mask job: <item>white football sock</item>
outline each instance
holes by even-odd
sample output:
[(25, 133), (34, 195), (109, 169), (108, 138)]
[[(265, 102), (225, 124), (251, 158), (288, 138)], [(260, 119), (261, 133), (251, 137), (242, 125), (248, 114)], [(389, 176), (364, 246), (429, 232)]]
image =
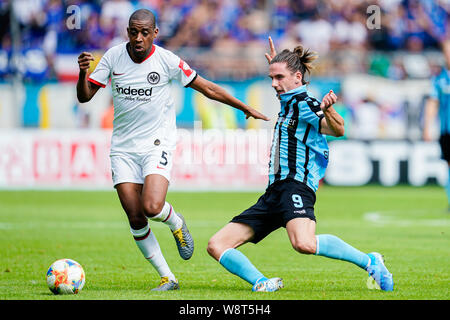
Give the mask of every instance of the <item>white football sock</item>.
[(171, 271), (162, 253), (158, 242), (154, 234), (150, 228), (148, 224), (147, 226), (139, 230), (135, 230), (131, 228), (131, 232), (134, 238), (137, 245), (144, 256), (152, 265), (157, 271), (161, 277), (167, 277), (171, 280), (176, 280), (175, 276)]
[(150, 218), (153, 221), (157, 221), (162, 222), (167, 225), (168, 225), (172, 232), (173, 231), (174, 231), (181, 228), (183, 223), (181, 218), (176, 214), (172, 206), (167, 202), (165, 202), (165, 204), (161, 212), (155, 216)]

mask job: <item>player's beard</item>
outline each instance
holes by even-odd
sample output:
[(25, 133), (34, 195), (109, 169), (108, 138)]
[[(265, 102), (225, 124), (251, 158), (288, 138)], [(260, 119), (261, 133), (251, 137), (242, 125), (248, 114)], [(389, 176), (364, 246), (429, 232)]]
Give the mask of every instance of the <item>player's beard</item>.
[(134, 47), (133, 49), (133, 54), (134, 54), (136, 58), (142, 59), (147, 56), (147, 55), (149, 51), (150, 50), (145, 50), (137, 51)]
[[(131, 46), (131, 43), (130, 45), (131, 49), (135, 58), (139, 59), (137, 60), (142, 60), (146, 58), (148, 55), (151, 49), (151, 45), (147, 50), (136, 50), (136, 48), (135, 46)], [(139, 46), (143, 48), (145, 47), (141, 46)]]

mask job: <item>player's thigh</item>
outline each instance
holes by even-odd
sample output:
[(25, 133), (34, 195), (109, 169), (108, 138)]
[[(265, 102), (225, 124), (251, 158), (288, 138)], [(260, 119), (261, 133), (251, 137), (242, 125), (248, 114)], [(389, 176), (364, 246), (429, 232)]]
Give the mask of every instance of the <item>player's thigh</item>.
[(142, 192), (142, 204), (144, 212), (147, 216), (154, 216), (161, 212), (164, 206), (169, 184), (169, 182), (166, 177), (158, 174), (150, 174), (145, 177)]
[(252, 228), (246, 224), (230, 222), (226, 225), (210, 238), (207, 250), (209, 254), (218, 260), (223, 252), (228, 249), (232, 248), (236, 248), (246, 243), (253, 238), (254, 232)]
[(142, 195), (142, 202), (145, 214), (150, 217), (154, 216), (160, 213), (164, 206), (170, 180), (170, 176), (172, 167), (172, 152), (173, 148), (169, 146), (156, 146), (147, 152), (140, 155), (140, 161), (142, 168), (142, 173), (144, 177), (144, 185)]
[(286, 225), (286, 229), (288, 234), (289, 239), (294, 249), (299, 252), (307, 254), (314, 254), (316, 251), (316, 239), (315, 235), (316, 229), (316, 222), (309, 218), (305, 217), (303, 218), (295, 218), (288, 221)]
[(142, 211), (141, 199), (142, 185), (140, 184), (126, 182), (124, 183), (120, 183), (115, 186), (120, 202), (123, 208), (126, 213), (128, 218), (131, 225), (135, 227), (142, 224), (144, 224), (145, 227), (146, 219)]

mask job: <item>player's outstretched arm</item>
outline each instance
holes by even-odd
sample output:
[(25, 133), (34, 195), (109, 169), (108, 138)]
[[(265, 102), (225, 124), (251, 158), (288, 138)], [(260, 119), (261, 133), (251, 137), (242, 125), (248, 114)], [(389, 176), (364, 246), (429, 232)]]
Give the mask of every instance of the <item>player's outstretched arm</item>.
[(242, 111), (246, 114), (246, 118), (252, 117), (256, 119), (269, 120), (265, 115), (250, 107), (245, 104), (228, 93), (225, 89), (218, 85), (210, 81), (205, 79), (200, 76), (196, 76), (198, 77), (191, 83), (190, 87), (200, 92), (209, 98), (223, 103), (238, 109)]
[(323, 98), (320, 107), (323, 112), (325, 117), (321, 121), (321, 134), (331, 135), (337, 137), (344, 136), (344, 120), (335, 110), (332, 106), (337, 101), (337, 97), (331, 89)]
[(100, 87), (100, 86), (94, 84), (88, 81), (88, 71), (90, 66), (90, 62), (95, 60), (92, 54), (88, 52), (82, 52), (78, 58), (79, 69), (80, 69), (79, 73), (79, 77), (77, 83), (77, 97), (79, 102), (82, 103), (90, 101), (92, 97), (93, 97)]

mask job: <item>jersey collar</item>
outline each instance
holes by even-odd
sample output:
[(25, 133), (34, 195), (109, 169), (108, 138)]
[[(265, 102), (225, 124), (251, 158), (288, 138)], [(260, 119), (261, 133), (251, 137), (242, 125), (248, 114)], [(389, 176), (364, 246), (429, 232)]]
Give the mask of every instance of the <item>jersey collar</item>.
[(128, 50), (129, 43), (127, 43), (126, 46), (126, 50), (129, 57), (131, 61), (137, 64), (141, 64), (145, 61), (152, 56), (156, 49), (156, 47), (153, 43), (152, 46), (152, 47), (148, 56), (142, 61), (138, 63), (134, 62), (132, 59)]
[(306, 86), (307, 85), (303, 85), (289, 91), (279, 95), (281, 101), (286, 101), (290, 99), (293, 96), (307, 91)]

